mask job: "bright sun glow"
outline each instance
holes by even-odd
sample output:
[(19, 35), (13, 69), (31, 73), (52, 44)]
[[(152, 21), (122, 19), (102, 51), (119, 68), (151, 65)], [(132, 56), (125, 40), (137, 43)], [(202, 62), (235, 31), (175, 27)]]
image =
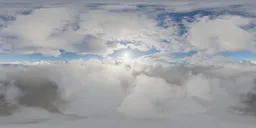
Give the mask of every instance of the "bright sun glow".
[(129, 60), (129, 55), (130, 57), (129, 52), (125, 52), (123, 55), (123, 59), (125, 60)]

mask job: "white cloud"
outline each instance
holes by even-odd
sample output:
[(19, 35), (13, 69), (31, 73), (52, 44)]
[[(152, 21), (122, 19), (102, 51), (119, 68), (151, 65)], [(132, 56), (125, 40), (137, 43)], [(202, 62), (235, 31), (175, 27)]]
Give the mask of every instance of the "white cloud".
[[(11, 51), (14, 52), (18, 51), (19, 52), (26, 52), (31, 50), (31, 52), (40, 52), (48, 54), (50, 53), (44, 51), (50, 51), (57, 50), (63, 46), (63, 44), (65, 48), (65, 46), (66, 45), (51, 39), (52, 38), (51, 36), (59, 31), (67, 24), (68, 24), (68, 21), (72, 19), (72, 14), (73, 14), (72, 10), (64, 8), (47, 8), (45, 9), (37, 9), (30, 15), (23, 15), (17, 16), (15, 21), (11, 22), (8, 26), (3, 32), (6, 34), (13, 36), (18, 39), (11, 40), (7, 40), (8, 43), (11, 44)], [(38, 50), (38, 49), (42, 49), (43, 50)]]
[[(125, 127), (153, 128), (158, 127), (204, 127), (215, 128), (217, 123), (220, 128), (255, 127), (255, 119), (241, 114), (255, 115), (255, 98), (256, 92), (255, 88), (256, 68), (252, 61), (239, 63), (217, 55), (209, 58), (208, 54), (217, 53), (223, 51), (229, 51), (246, 50), (255, 51), (253, 29), (247, 30), (240, 28), (251, 23), (252, 19), (247, 17), (228, 15), (216, 17), (212, 19), (208, 17), (200, 17), (194, 22), (186, 24), (189, 30), (189, 37), (186, 41), (186, 33), (183, 37), (178, 34), (178, 24), (172, 18), (166, 18), (164, 23), (170, 27), (166, 29), (158, 26), (155, 17), (146, 14), (154, 9), (145, 9), (141, 11), (121, 12), (107, 11), (113, 9), (135, 9), (134, 1), (126, 1), (121, 6), (113, 5), (101, 6), (100, 10), (89, 8), (84, 8), (86, 1), (77, 0), (79, 6), (72, 1), (64, 1), (59, 2), (54, 1), (47, 1), (49, 8), (35, 9), (31, 15), (15, 15), (17, 20), (9, 22), (7, 28), (1, 28), (1, 48), (10, 49), (9, 53), (29, 53), (38, 52), (47, 55), (59, 55), (58, 48), (77, 53), (91, 53), (105, 55), (119, 49), (128, 47), (137, 48), (141, 50), (146, 50), (154, 46), (162, 52), (133, 60), (123, 62), (110, 57), (102, 60), (75, 60), (67, 62), (49, 62), (43, 61), (31, 63), (27, 62), (1, 63), (0, 68), (0, 80), (1, 94), (5, 95), (4, 100), (11, 106), (0, 107), (0, 116), (5, 112), (10, 112), (8, 117), (2, 116), (0, 122), (0, 127), (25, 127), (29, 126), (42, 127), (81, 127), (85, 126), (94, 127), (120, 127), (119, 122)], [(178, 11), (188, 11), (200, 8), (219, 7), (242, 2), (238, 1), (210, 2), (206, 1), (170, 1), (163, 3), (150, 0), (150, 3), (158, 3), (167, 9)], [(198, 52), (190, 57), (178, 59), (169, 53), (192, 50), (198, 50)], [(119, 42), (126, 41), (131, 43), (125, 46)], [(20, 3), (20, 1), (12, 1), (12, 3)], [(149, 1), (144, 1), (138, 3), (149, 3)], [(58, 110), (62, 112), (58, 114), (51, 112), (58, 112)], [(55, 8), (59, 4), (62, 8)], [(160, 42), (167, 39), (167, 43)], [(2, 49), (1, 52), (9, 52)], [(13, 123), (20, 123), (14, 126)], [(31, 4), (31, 0), (26, 1)], [(14, 38), (5, 38), (9, 36)], [(119, 3), (121, 1), (113, 1)]]
[[(106, 10), (88, 10), (85, 8), (83, 13), (79, 12), (79, 9), (74, 9), (67, 7), (63, 7), (61, 8), (48, 8), (36, 9), (29, 15), (20, 15), (16, 17), (16, 20), (9, 23), (8, 27), (3, 30), (1, 34), (6, 38), (7, 43), (3, 45), (5, 47), (10, 46), (10, 52), (17, 53), (27, 53), (38, 52), (49, 55), (59, 55), (54, 51), (61, 48), (71, 52), (82, 53), (108, 54), (115, 50), (127, 47), (135, 48), (143, 51), (154, 47), (161, 50), (174, 52), (184, 48), (183, 43), (178, 41), (177, 33), (178, 33), (177, 26), (173, 23), (169, 22), (168, 25), (172, 26), (167, 29), (157, 26), (157, 20), (152, 17), (150, 17), (142, 12), (113, 12)], [(169, 44), (160, 42), (163, 40), (167, 40), (173, 42)], [(130, 42), (126, 45), (119, 44), (121, 41)], [(94, 38), (85, 39), (86, 35), (89, 35)], [(9, 38), (10, 36), (15, 38)]]
[(210, 54), (219, 52), (224, 51), (229, 51), (250, 50), (254, 50), (255, 48), (250, 44), (252, 43), (254, 38), (252, 34), (247, 31), (239, 27), (241, 27), (249, 24), (251, 20), (249, 19), (244, 18), (235, 16), (229, 16), (225, 17), (219, 17), (214, 19), (210, 19), (209, 17), (200, 18), (198, 22), (192, 23), (189, 30), (189, 40), (194, 47), (202, 51), (205, 51)]
[[(166, 16), (163, 20), (163, 24), (169, 28), (164, 28), (159, 26), (156, 15), (161, 12), (187, 12), (198, 9), (211, 8), (215, 11), (226, 9), (233, 9), (229, 6), (235, 3), (245, 5), (238, 10), (242, 12), (249, 11), (245, 9), (251, 8), (252, 1), (247, 1), (242, 4), (241, 1), (224, 1), (220, 2), (206, 1), (174, 1), (162, 1), (157, 2), (153, 1), (142, 1), (138, 2), (130, 1), (115, 1), (110, 4), (100, 4), (96, 9), (86, 1), (77, 1), (77, 4), (70, 1), (64, 1), (55, 3), (54, 1), (48, 2), (47, 7), (35, 8), (39, 1), (34, 1), (34, 5), (30, 7), (24, 8), (17, 7), (17, 9), (11, 8), (10, 15), (17, 19), (7, 22), (8, 26), (0, 30), (1, 40), (1, 46), (0, 51), (6, 53), (14, 53), (18, 54), (25, 53), (41, 53), (45, 55), (50, 55), (57, 56), (60, 54), (59, 49), (65, 49), (65, 51), (85, 54), (89, 53), (102, 55), (104, 56), (111, 53), (116, 50), (124, 49), (129, 47), (133, 49), (144, 51), (148, 50), (153, 47), (164, 53), (172, 53), (196, 50), (203, 54), (213, 54), (224, 51), (230, 51), (247, 50), (255, 52), (255, 29), (242, 29), (241, 26), (251, 25), (254, 19), (249, 17), (237, 16), (239, 14), (219, 16), (214, 18), (197, 16), (197, 20), (191, 23), (185, 22), (184, 18), (179, 24), (176, 20), (180, 17), (170, 17)], [(180, 35), (180, 24), (184, 24), (188, 30), (188, 34)], [(33, 12), (27, 15), (22, 15), (16, 12), (27, 9)], [(135, 6), (140, 3), (145, 5), (150, 4), (158, 4), (155, 6), (148, 6), (144, 8), (139, 8)], [(170, 60), (167, 56), (160, 58), (167, 63), (174, 62), (177, 60)], [(156, 11), (159, 7), (167, 10)], [(3, 13), (8, 12), (4, 8)]]
[[(163, 33), (166, 32), (170, 33), (172, 31), (165, 31), (160, 29), (157, 25), (157, 21), (146, 16), (135, 12), (121, 12), (117, 13), (105, 11), (90, 11), (89, 13), (85, 14), (84, 13), (81, 17), (82, 22), (80, 24), (81, 28), (79, 31), (80, 33), (87, 34), (95, 35), (96, 37), (100, 38), (104, 41), (124, 41), (131, 42), (131, 46), (138, 49), (145, 50), (146, 49), (140, 49), (145, 46), (149, 50), (154, 44), (157, 48), (161, 38), (161, 37), (158, 36), (162, 36), (166, 37), (167, 34)], [(137, 43), (140, 45), (135, 45), (132, 43)]]

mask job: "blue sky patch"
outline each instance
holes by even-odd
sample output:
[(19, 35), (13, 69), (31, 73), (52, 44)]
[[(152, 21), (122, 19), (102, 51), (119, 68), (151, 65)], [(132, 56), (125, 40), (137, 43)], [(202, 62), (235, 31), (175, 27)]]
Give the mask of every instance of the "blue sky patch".
[(256, 54), (252, 52), (246, 51), (240, 51), (236, 52), (224, 52), (220, 53), (220, 55), (226, 57), (230, 58), (234, 60), (240, 60), (238, 61), (243, 60), (256, 60)]
[(190, 51), (190, 52), (176, 53), (174, 53), (175, 58), (179, 59), (180, 58), (190, 57), (191, 56), (197, 53), (197, 51)]
[(196, 11), (186, 12), (167, 12), (161, 13), (157, 15), (156, 20), (158, 21), (158, 25), (165, 28), (171, 27), (172, 26), (168, 26), (165, 22), (165, 19), (168, 18), (170, 18), (174, 23), (178, 25), (179, 29), (179, 35), (182, 35), (186, 33), (187, 31), (186, 27), (183, 23), (182, 25), (182, 20), (185, 20), (189, 22), (194, 22), (195, 20), (195, 16), (199, 15), (202, 16), (214, 16), (218, 15), (216, 13), (209, 10), (194, 10)]
[(50, 56), (45, 56), (41, 54), (37, 53), (33, 54), (14, 55), (12, 55), (0, 54), (0, 62), (13, 62), (17, 61), (22, 62), (28, 61), (32, 62), (44, 60), (47, 61), (65, 61), (77, 59), (81, 59), (86, 60), (95, 58), (97, 59), (101, 59), (102, 57), (98, 55), (91, 54), (87, 54), (83, 55), (74, 53), (66, 52), (64, 54), (63, 52), (60, 56), (56, 57)]

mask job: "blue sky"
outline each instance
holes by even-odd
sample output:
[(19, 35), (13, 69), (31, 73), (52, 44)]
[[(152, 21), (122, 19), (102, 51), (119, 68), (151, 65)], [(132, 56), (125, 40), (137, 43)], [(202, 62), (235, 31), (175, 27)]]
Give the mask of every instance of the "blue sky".
[(220, 55), (230, 58), (234, 60), (251, 60), (255, 61), (256, 59), (256, 54), (248, 51), (239, 51), (237, 52), (224, 52), (220, 53)]
[[(103, 56), (92, 54), (88, 54), (84, 55), (73, 53), (68, 52), (64, 52), (59, 56), (55, 57), (51, 56), (45, 56), (41, 54), (38, 53), (34, 54), (14, 55), (12, 55), (0, 54), (0, 61), (4, 62), (23, 61), (38, 61), (42, 60), (51, 61), (64, 61), (76, 59), (83, 59), (85, 60), (94, 58), (99, 59), (103, 58), (101, 57)], [(153, 54), (158, 52), (160, 52), (154, 49), (153, 49), (146, 51), (142, 51), (131, 49), (125, 49), (117, 51), (109, 55), (110, 56), (116, 58), (122, 57), (122, 56), (125, 52), (129, 52), (130, 56), (130, 58), (134, 58), (141, 57), (141, 56)], [(218, 55), (220, 55), (225, 57), (230, 58), (234, 60), (256, 60), (256, 54), (251, 52), (245, 51), (240, 51), (238, 52), (223, 52)], [(197, 51), (192, 51), (188, 52), (178, 53), (173, 53), (174, 57), (178, 59), (191, 56), (197, 53)]]
[[(121, 12), (127, 12), (140, 11), (144, 13), (148, 13), (148, 15), (154, 17), (158, 22), (159, 26), (167, 29), (169, 26), (164, 23), (165, 18), (168, 17), (172, 19), (176, 23), (178, 23), (179, 31), (180, 36), (184, 35), (187, 31), (187, 29), (184, 24), (181, 23), (183, 19), (187, 19), (188, 22), (194, 22), (196, 16), (205, 16), (216, 17), (223, 14), (240, 15), (246, 17), (256, 17), (253, 15), (251, 15), (237, 11), (235, 10), (241, 6), (231, 6), (227, 9), (201, 9), (188, 12), (171, 12), (173, 11), (167, 12), (162, 6), (152, 5), (151, 6), (145, 5), (137, 5), (137, 9), (115, 10), (116, 12), (120, 11)], [(94, 54), (89, 54), (83, 55), (75, 53), (67, 52), (64, 50), (60, 50), (61, 55), (56, 57), (50, 56), (45, 56), (39, 53), (31, 54), (16, 55), (8, 54), (0, 54), (0, 61), (38, 61), (43, 60), (54, 61), (78, 59), (103, 58), (102, 56)], [(131, 58), (135, 58), (159, 52), (159, 51), (153, 48), (146, 51), (141, 51), (134, 49), (126, 48), (128, 49), (120, 49), (107, 56), (116, 57), (121, 57), (124, 52), (129, 52), (131, 57)], [(230, 58), (234, 60), (256, 60), (256, 54), (248, 51), (238, 51), (236, 52), (223, 52), (219, 53), (219, 55)], [(183, 52), (173, 53), (175, 58), (182, 58), (186, 57), (191, 56), (197, 53), (196, 49), (189, 52)], [(5, 22), (12, 21), (16, 18), (12, 16), (1, 16), (0, 14), (0, 18)], [(23, 11), (17, 14), (25, 15), (29, 15), (33, 11), (29, 10), (27, 11)], [(243, 26), (243, 29), (247, 29), (256, 28), (256, 25), (252, 24), (248, 26)], [(93, 4), (95, 5), (91, 5), (91, 8), (96, 8), (102, 5)], [(127, 43), (131, 43), (124, 40), (119, 43), (124, 45)], [(153, 8), (149, 11), (146, 11), (143, 9), (147, 7)], [(171, 42), (166, 42), (169, 43)]]
[(0, 54), (0, 61), (5, 62), (23, 61), (33, 61), (31, 62), (44, 60), (49, 61), (64, 61), (76, 59), (82, 59), (86, 60), (87, 59), (96, 58), (100, 59), (102, 57), (98, 55), (88, 54), (84, 55), (80, 55), (75, 53), (71, 53), (67, 52), (68, 53), (63, 53), (59, 56), (56, 57), (52, 56), (45, 56), (39, 53), (31, 54), (16, 55), (12, 55)]

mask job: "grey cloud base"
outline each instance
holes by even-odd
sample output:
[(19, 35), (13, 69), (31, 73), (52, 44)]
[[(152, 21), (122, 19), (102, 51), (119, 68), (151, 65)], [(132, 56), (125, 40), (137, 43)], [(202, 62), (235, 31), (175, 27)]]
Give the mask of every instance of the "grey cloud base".
[[(81, 123), (89, 121), (89, 126), (101, 127), (101, 125), (108, 123), (109, 127), (118, 127), (118, 121), (123, 122), (123, 127), (136, 126), (136, 124), (147, 126), (148, 123), (154, 127), (159, 125), (163, 127), (189, 125), (200, 127), (211, 125), (211, 122), (218, 122), (221, 128), (225, 128), (235, 125), (231, 128), (238, 128), (242, 126), (253, 126), (256, 114), (255, 99), (256, 92), (255, 87), (256, 70), (255, 66), (246, 66), (242, 68), (239, 66), (219, 66), (173, 65), (166, 66), (156, 65), (147, 65), (135, 63), (129, 63), (129, 68), (127, 68), (127, 64), (123, 63), (116, 64), (111, 62), (94, 60), (88, 61), (74, 61), (63, 64), (43, 64), (34, 66), (8, 65), (0, 67), (1, 73), (1, 84), (9, 86), (3, 94), (5, 102), (15, 106), (15, 109), (8, 108), (10, 112), (7, 117), (0, 111), (1, 115), (0, 126), (9, 123), (26, 123), (34, 121), (38, 123), (32, 125), (40, 127), (47, 126), (53, 127), (58, 125), (50, 124), (57, 120), (68, 125), (75, 123), (75, 127), (86, 123)], [(182, 120), (186, 122), (185, 124), (176, 120)], [(217, 119), (220, 118), (227, 121), (221, 121)], [(203, 120), (202, 125), (198, 120)], [(4, 105), (1, 104), (1, 111)], [(66, 115), (73, 115), (72, 118)], [(64, 123), (66, 119), (69, 123)], [(194, 121), (198, 122), (194, 125)], [(146, 120), (151, 120), (150, 123)], [(11, 125), (9, 127), (16, 127)]]

